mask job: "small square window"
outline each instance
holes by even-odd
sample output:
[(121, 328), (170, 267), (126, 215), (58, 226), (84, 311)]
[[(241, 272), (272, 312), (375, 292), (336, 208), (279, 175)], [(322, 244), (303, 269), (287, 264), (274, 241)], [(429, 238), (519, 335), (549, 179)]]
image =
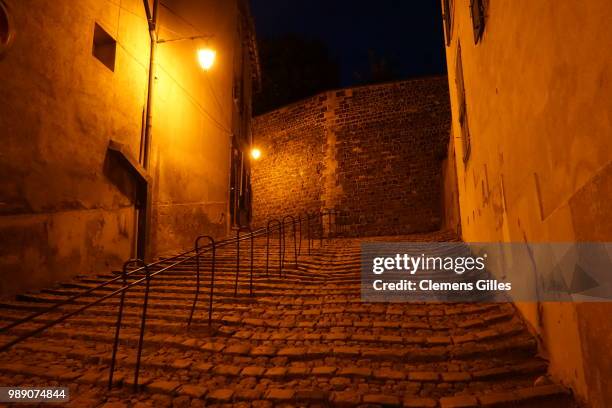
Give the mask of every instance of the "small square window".
[(100, 25), (96, 23), (94, 28), (93, 45), (92, 54), (110, 70), (114, 71), (115, 66), (116, 46), (116, 42)]

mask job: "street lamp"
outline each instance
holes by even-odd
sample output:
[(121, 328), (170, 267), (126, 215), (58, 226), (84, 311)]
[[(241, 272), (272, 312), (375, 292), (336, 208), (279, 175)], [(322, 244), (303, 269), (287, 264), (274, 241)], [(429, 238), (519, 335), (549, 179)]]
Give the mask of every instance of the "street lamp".
[[(214, 64), (216, 56), (216, 51), (208, 46), (197, 49), (197, 58), (200, 65), (207, 72)], [(190, 40), (205, 39), (207, 44), (210, 38), (212, 38), (212, 35), (195, 35), (197, 36), (184, 37), (169, 39), (160, 39), (156, 41), (157, 44), (161, 44), (166, 43), (179, 41)]]
[(216, 55), (216, 51), (210, 48), (202, 48), (204, 49), (199, 49), (197, 53), (200, 66), (207, 72), (214, 64)]
[(261, 151), (257, 148), (252, 148), (250, 154), (252, 159), (254, 160), (258, 160), (261, 156)]

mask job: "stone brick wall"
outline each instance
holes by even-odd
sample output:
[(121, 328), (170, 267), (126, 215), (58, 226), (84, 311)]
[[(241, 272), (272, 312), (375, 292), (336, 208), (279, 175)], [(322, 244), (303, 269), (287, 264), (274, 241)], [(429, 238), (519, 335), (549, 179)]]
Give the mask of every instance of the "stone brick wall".
[(255, 225), (263, 225), (268, 218), (327, 208), (343, 210), (350, 214), (348, 220), (350, 235), (379, 235), (408, 233), (434, 230), (440, 227), (442, 215), (442, 188), (441, 163), (445, 156), (448, 142), (450, 115), (447, 79), (443, 77), (431, 77), (327, 92), (255, 118), (253, 131), (255, 143), (263, 151), (263, 157), (253, 167), (253, 212)]
[(326, 125), (327, 95), (323, 94), (293, 105), (277, 110), (255, 120), (253, 135), (256, 145), (260, 147), (264, 156), (253, 165), (252, 185), (254, 197), (254, 220), (256, 225), (260, 225), (269, 219), (288, 215), (314, 211), (321, 208), (323, 196), (323, 170), (325, 159), (323, 148), (326, 142)]

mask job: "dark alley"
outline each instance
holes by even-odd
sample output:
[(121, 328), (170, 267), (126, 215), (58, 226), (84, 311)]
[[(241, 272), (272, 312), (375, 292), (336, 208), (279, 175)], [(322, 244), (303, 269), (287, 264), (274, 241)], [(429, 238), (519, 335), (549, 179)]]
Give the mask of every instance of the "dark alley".
[(509, 0), (366, 1), (194, 0), (0, 0), (0, 405), (117, 408), (278, 407), (533, 408), (607, 408), (612, 406), (612, 272), (612, 143), (610, 53), (605, 46), (612, 4), (608, 1), (515, 3)]

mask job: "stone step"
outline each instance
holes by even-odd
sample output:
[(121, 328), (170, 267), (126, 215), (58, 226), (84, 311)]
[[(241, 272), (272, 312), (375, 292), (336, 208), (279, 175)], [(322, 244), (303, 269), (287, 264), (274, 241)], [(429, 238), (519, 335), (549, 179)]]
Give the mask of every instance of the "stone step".
[[(328, 382), (318, 384), (314, 387), (293, 386), (276, 380), (278, 376), (288, 376), (289, 369), (283, 370), (266, 369), (261, 373), (262, 368), (257, 366), (243, 368), (239, 373), (245, 372), (245, 377), (254, 379), (261, 378), (270, 379), (267, 387), (246, 388), (230, 384), (223, 388), (217, 388), (205, 382), (189, 383), (142, 376), (140, 383), (146, 393), (187, 397), (187, 403), (191, 398), (204, 400), (210, 403), (227, 403), (243, 401), (266, 400), (275, 403), (323, 403), (335, 406), (357, 406), (362, 404), (382, 406), (427, 407), (455, 408), (460, 407), (514, 407), (553, 406), (544, 404), (555, 403), (557, 407), (574, 407), (570, 393), (564, 388), (557, 385), (529, 386), (521, 386), (521, 382), (508, 383), (515, 386), (503, 392), (489, 393), (480, 392), (448, 396), (435, 396), (441, 392), (429, 392), (423, 383), (409, 380), (410, 387), (402, 392), (389, 392), (383, 387), (377, 386), (356, 388), (353, 383), (354, 379), (333, 375)], [(63, 382), (70, 381), (79, 384), (90, 384), (102, 387), (106, 385), (108, 373), (100, 370), (74, 371), (58, 369), (46, 369), (36, 366), (17, 363), (9, 365), (0, 365), (0, 371), (16, 375), (22, 375)], [(115, 376), (116, 383), (128, 388), (133, 384), (130, 370), (120, 370)], [(377, 374), (380, 382), (388, 382), (387, 377), (397, 375), (391, 370), (377, 370)], [(208, 371), (217, 369), (225, 376), (234, 372), (233, 367), (218, 367), (209, 367)], [(414, 378), (429, 377), (418, 373), (412, 373)], [(291, 372), (299, 374), (301, 370), (297, 366)], [(372, 373), (373, 382), (378, 378)], [(456, 382), (447, 384), (461, 384)]]
[[(352, 344), (349, 340), (322, 338), (318, 340), (308, 340), (308, 346), (285, 346), (289, 337), (278, 336), (276, 343), (272, 340), (274, 333), (267, 335), (261, 339), (255, 332), (248, 339), (234, 337), (232, 345), (240, 344), (242, 349), (234, 354), (246, 357), (284, 357), (291, 361), (300, 361), (343, 356), (348, 358), (407, 362), (426, 362), (477, 359), (487, 357), (501, 358), (502, 356), (525, 357), (533, 356), (537, 347), (536, 341), (527, 334), (515, 334), (506, 338), (502, 336), (452, 344), (452, 339), (444, 339), (444, 343), (440, 343), (437, 338), (414, 339), (413, 343), (409, 338), (400, 343), (395, 343), (385, 338), (376, 338), (358, 339)], [(231, 344), (222, 338), (202, 344), (196, 339), (190, 339), (184, 330), (182, 334), (157, 334), (150, 332), (145, 338), (145, 344), (149, 347), (159, 347), (205, 351), (213, 353), (221, 353)], [(94, 341), (111, 345), (114, 338), (114, 330), (77, 327), (56, 326), (45, 333), (46, 338)], [(121, 343), (137, 344), (139, 327), (127, 327), (122, 328)], [(24, 334), (35, 327), (27, 326), (13, 332), (17, 335)], [(235, 333), (229, 330), (217, 331), (229, 336)], [(375, 342), (370, 346), (355, 345), (370, 342)], [(193, 335), (199, 333), (196, 328)], [(184, 342), (187, 337), (189, 342)], [(6, 337), (4, 342), (10, 338)]]
[[(332, 300), (323, 302), (319, 300), (290, 302), (286, 299), (276, 298), (248, 298), (246, 304), (243, 298), (232, 298), (214, 297), (214, 313), (225, 310), (249, 312), (268, 318), (275, 316), (291, 317), (308, 316), (308, 319), (325, 315), (360, 314), (359, 319), (355, 319), (355, 327), (369, 327), (368, 322), (402, 320), (401, 324), (395, 324), (397, 328), (445, 330), (454, 327), (469, 329), (510, 319), (515, 313), (512, 307), (505, 304), (467, 305), (458, 305), (452, 310), (444, 310), (442, 305), (427, 307), (415, 305), (410, 309), (403, 309), (383, 304), (363, 304), (356, 300), (349, 302), (345, 299)], [(10, 314), (19, 311), (25, 316), (25, 311), (44, 311), (54, 303), (17, 301), (4, 301), (0, 306)], [(174, 310), (190, 310), (193, 298), (186, 299), (178, 297), (182, 302), (158, 301), (149, 305), (153, 309), (166, 309), (170, 312)], [(116, 313), (118, 299), (112, 298), (102, 304), (88, 309), (88, 314), (100, 309), (99, 314)], [(65, 305), (60, 308), (66, 311), (73, 310), (79, 305), (89, 304), (88, 299), (77, 299), (70, 305)], [(141, 308), (143, 299), (126, 296), (128, 307)], [(206, 309), (208, 305), (206, 294), (203, 295), (198, 304), (198, 310)], [(445, 324), (444, 320), (449, 316), (453, 316), (452, 325)], [(384, 315), (384, 319), (376, 318), (376, 316)]]
[[(298, 290), (317, 290), (321, 287), (325, 287), (327, 290), (340, 291), (344, 290), (353, 291), (360, 288), (360, 281), (348, 282), (328, 282), (322, 283), (302, 282), (296, 281), (288, 283), (282, 282), (270, 282), (267, 278), (259, 276), (253, 276), (253, 287), (261, 291), (268, 290), (285, 290), (289, 289)], [(193, 273), (192, 275), (184, 277), (168, 276), (155, 276), (151, 281), (151, 288), (170, 290), (183, 290), (188, 289), (191, 291), (195, 290), (197, 281)], [(60, 288), (50, 289), (44, 289), (43, 292), (56, 291), (63, 291), (69, 295), (73, 295), (81, 292), (85, 289), (95, 288), (104, 282), (102, 279), (98, 280), (89, 279), (91, 280), (81, 280), (79, 287), (68, 286), (60, 285)], [(214, 288), (229, 288), (234, 289), (235, 283), (235, 274), (215, 274)], [(210, 274), (200, 275), (200, 288), (206, 287), (210, 289)], [(123, 285), (122, 281), (117, 281), (98, 289), (108, 291), (114, 290)], [(239, 286), (250, 285), (250, 278), (247, 274), (243, 274), (238, 280)], [(142, 277), (132, 277), (126, 281), (130, 283)], [(144, 286), (139, 283), (138, 288)]]
[[(395, 364), (391, 367), (373, 363), (357, 365), (352, 360), (335, 357), (325, 364), (323, 359), (310, 362), (296, 361), (286, 365), (278, 365), (280, 358), (254, 358), (250, 360), (243, 358), (234, 358), (233, 361), (211, 360), (199, 353), (188, 355), (177, 353), (156, 354), (145, 347), (140, 365), (142, 371), (163, 370), (168, 374), (172, 371), (189, 370), (201, 376), (206, 374), (230, 377), (251, 377), (287, 380), (312, 377), (359, 378), (382, 381), (409, 381), (423, 383), (466, 383), (498, 380), (502, 378), (519, 378), (527, 376), (531, 378), (546, 371), (547, 365), (546, 361), (535, 359), (524, 359), (498, 362), (494, 364), (475, 364), (471, 367), (461, 368), (458, 364), (438, 365), (411, 365)], [(103, 351), (99, 348), (71, 347), (64, 345), (42, 343), (26, 344), (17, 347), (23, 352), (45, 352), (51, 361), (64, 359), (84, 362), (88, 369), (96, 368), (100, 371), (109, 366), (111, 358), (110, 347)], [(125, 348), (122, 344), (117, 355), (118, 368), (135, 368), (136, 364), (135, 350)], [(71, 373), (78, 372), (80, 364), (66, 364), (64, 369)], [(7, 367), (0, 365), (0, 371), (11, 372), (12, 364)], [(241, 345), (229, 346), (227, 353), (233, 353), (230, 349), (239, 350)]]
[[(514, 325), (506, 326), (514, 317), (514, 313), (496, 309), (489, 312), (480, 313), (478, 318), (463, 318), (444, 321), (444, 316), (429, 316), (424, 320), (409, 315), (400, 320), (403, 315), (394, 311), (379, 309), (377, 314), (366, 308), (310, 308), (306, 310), (294, 309), (290, 310), (282, 309), (267, 310), (255, 307), (213, 304), (213, 322), (227, 325), (251, 327), (300, 329), (350, 328), (363, 334), (385, 331), (392, 335), (397, 331), (415, 334), (443, 332), (449, 335), (463, 336), (480, 332), (472, 333), (475, 328), (486, 327), (482, 332), (493, 333), (499, 330), (494, 326), (500, 322), (500, 328), (522, 326), (516, 318)], [(187, 318), (192, 306), (191, 302), (174, 303), (164, 302), (153, 303), (153, 296), (149, 309), (149, 316), (155, 316), (157, 321), (182, 321)], [(86, 321), (83, 317), (98, 320), (105, 316), (112, 320), (117, 315), (118, 307), (117, 299), (112, 303), (97, 305), (92, 307), (75, 318), (71, 321)], [(136, 317), (141, 314), (142, 299), (127, 296), (124, 305), (124, 315)], [(62, 311), (54, 311), (34, 320), (44, 322), (61, 314), (75, 309), (81, 304), (89, 304), (87, 298), (62, 307)], [(197, 308), (196, 319), (207, 318), (208, 303), (203, 299)], [(21, 309), (21, 313), (6, 313), (2, 316), (8, 322), (29, 315)], [(36, 304), (44, 311), (49, 304)], [(313, 317), (319, 317), (313, 322)], [(240, 315), (235, 314), (240, 311)]]
[[(317, 323), (309, 321), (288, 323), (284, 320), (266, 320), (254, 318), (242, 318), (231, 315), (213, 314), (212, 323), (217, 330), (221, 327), (227, 332), (233, 327), (239, 328), (232, 332), (232, 336), (244, 340), (279, 342), (291, 342), (318, 341), (340, 342), (353, 345), (370, 344), (391, 347), (403, 345), (418, 345), (423, 348), (436, 346), (477, 342), (483, 343), (492, 340), (520, 335), (527, 331), (518, 319), (510, 323), (489, 326), (485, 329), (479, 330), (462, 331), (458, 334), (446, 332), (442, 333), (401, 321), (401, 327), (388, 325), (383, 322), (372, 322), (368, 325), (352, 325), (348, 320), (345, 327), (332, 323)], [(179, 315), (170, 315), (150, 314), (147, 323), (147, 331), (151, 333), (179, 333), (187, 329), (187, 312)], [(116, 321), (116, 310), (108, 310), (106, 315), (100, 314), (79, 315), (70, 319), (67, 323), (55, 326), (59, 328), (69, 327), (73, 329), (77, 327), (87, 328), (103, 326), (113, 327)], [(122, 321), (123, 327), (140, 328), (141, 314), (137, 311), (125, 310)], [(42, 324), (60, 315), (57, 314), (34, 319), (31, 325), (25, 327), (34, 329), (38, 323)], [(207, 324), (207, 315), (200, 318), (196, 315), (192, 327), (200, 327)], [(263, 332), (258, 329), (272, 329)], [(413, 330), (416, 326), (418, 331)]]
[[(141, 365), (141, 394), (131, 394), (142, 307), (143, 285), (127, 291), (117, 359), (116, 389), (109, 394), (106, 388), (119, 298), (95, 306), (0, 355), (0, 384), (58, 383), (68, 385), (81, 406), (98, 406), (110, 398), (132, 406), (136, 400), (152, 402), (154, 406), (174, 406), (236, 404), (350, 406), (460, 407), (465, 406), (538, 406), (573, 407), (573, 400), (566, 390), (555, 385), (533, 387), (535, 380), (547, 372), (547, 362), (537, 357), (537, 343), (510, 303), (363, 303), (360, 294), (361, 242), (389, 240), (389, 238), (330, 240), (309, 255), (303, 244), (295, 267), (291, 242), (286, 243), (284, 276), (278, 277), (278, 247), (270, 246), (270, 276), (264, 276), (266, 263), (265, 238), (257, 238), (254, 249), (254, 296), (249, 296), (250, 249), (248, 243), (242, 243), (238, 297), (233, 294), (237, 250), (228, 245), (217, 252), (213, 325), (208, 327), (207, 315), (211, 254), (201, 256), (201, 295), (192, 326), (186, 324), (195, 292), (195, 259), (188, 255), (162, 261), (151, 270), (158, 270), (181, 260), (180, 264), (156, 276), (152, 283)], [(94, 276), (82, 276), (49, 289), (0, 302), (0, 324), (4, 325), (118, 276), (116, 272)], [(118, 281), (57, 310), (0, 335), (1, 344), (67, 311), (71, 311), (120, 287)], [(397, 237), (392, 240), (455, 239), (450, 233)], [(136, 272), (129, 279), (136, 279), (143, 274)]]

